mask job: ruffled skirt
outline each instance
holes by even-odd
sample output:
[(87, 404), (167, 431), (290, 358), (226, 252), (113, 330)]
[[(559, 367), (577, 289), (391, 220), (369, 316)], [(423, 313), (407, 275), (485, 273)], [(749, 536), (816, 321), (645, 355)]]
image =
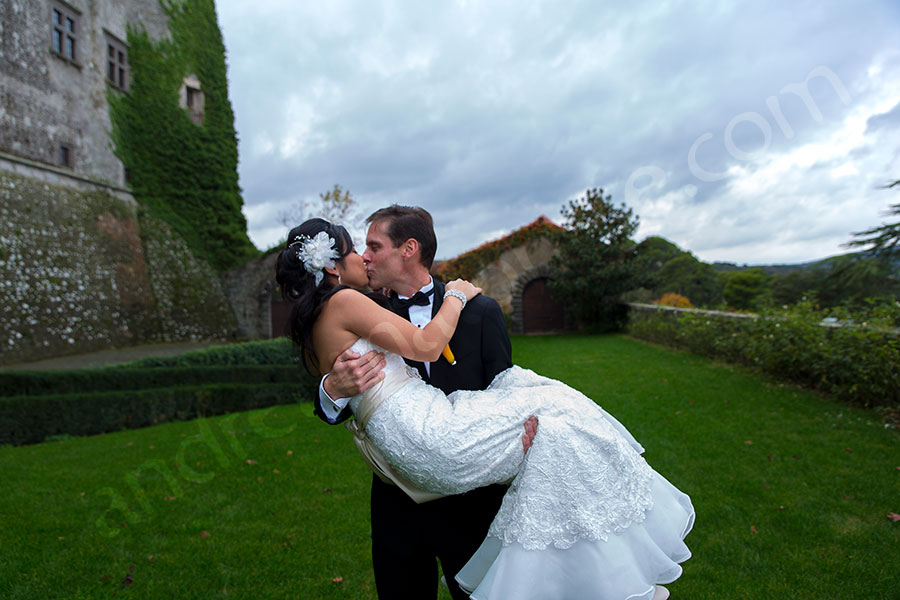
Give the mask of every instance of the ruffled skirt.
[(519, 600), (652, 600), (657, 585), (674, 582), (683, 573), (680, 564), (692, 555), (683, 540), (693, 526), (694, 512), (689, 498), (671, 485), (664, 477), (655, 474), (652, 489), (655, 505), (646, 513), (644, 522), (630, 525), (621, 532), (609, 535), (606, 540), (579, 540), (566, 549), (551, 547), (535, 550), (525, 549), (522, 544), (514, 542), (504, 546), (496, 537), (488, 536), (477, 551), (455, 578), (461, 587), (470, 593), (473, 600), (496, 600), (512, 598)]
[[(511, 485), (481, 547), (455, 578), (477, 600), (535, 599), (652, 600), (657, 585), (672, 582), (682, 573), (679, 564), (691, 556), (683, 540), (694, 524), (694, 511), (689, 497), (653, 470), (642, 457), (643, 448), (617, 420), (574, 388), (514, 366), (498, 375), (486, 391), (458, 391), (448, 396), (418, 380), (409, 382), (383, 402), (368, 422), (367, 433), (390, 463), (408, 479), (423, 490), (453, 495), (492, 483), (511, 481)], [(523, 455), (521, 440), (523, 422), (532, 414), (539, 418), (538, 432), (527, 455)]]

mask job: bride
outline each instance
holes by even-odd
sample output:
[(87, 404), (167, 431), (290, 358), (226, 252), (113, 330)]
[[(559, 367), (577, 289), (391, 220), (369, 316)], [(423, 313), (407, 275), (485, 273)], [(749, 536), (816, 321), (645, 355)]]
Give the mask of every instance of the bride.
[[(447, 284), (444, 304), (429, 324), (421, 329), (385, 308), (383, 295), (363, 292), (368, 280), (363, 262), (345, 229), (316, 218), (292, 229), (275, 269), (284, 296), (294, 304), (290, 323), (291, 337), (303, 352), (304, 362), (315, 370), (325, 371), (348, 346), (362, 354), (375, 347), (386, 351), (383, 381), (350, 401), (361, 449), (377, 473), (393, 480), (419, 502), (443, 494), (457, 494), (493, 483), (510, 482), (509, 489), (482, 545), (455, 578), (474, 599), (535, 598), (660, 600), (669, 594), (660, 584), (674, 582), (690, 552), (682, 540), (693, 526), (694, 512), (689, 498), (648, 466), (642, 456), (643, 448), (618, 421), (577, 390), (515, 365), (499, 374), (485, 391), (458, 391), (448, 395), (425, 383), (403, 360), (434, 361), (440, 358), (468, 301), (482, 290), (461, 279)], [(530, 448), (524, 455), (520, 431), (530, 416), (537, 416), (540, 425)]]

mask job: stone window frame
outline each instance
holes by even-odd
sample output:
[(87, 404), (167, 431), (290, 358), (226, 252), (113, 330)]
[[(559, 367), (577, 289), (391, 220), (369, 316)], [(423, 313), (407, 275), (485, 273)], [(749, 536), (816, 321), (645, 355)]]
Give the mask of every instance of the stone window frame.
[(128, 48), (127, 44), (109, 32), (104, 29), (106, 44), (105, 63), (106, 61), (106, 79), (109, 84), (123, 91), (127, 92), (129, 88), (130, 78), (130, 72), (128, 60)]
[(205, 96), (202, 90), (200, 82), (196, 75), (192, 74), (183, 78), (183, 82), (179, 94), (179, 105), (187, 111), (192, 121), (198, 126), (203, 124), (204, 120), (204, 116)]
[(60, 0), (54, 0), (51, 4), (51, 38), (50, 49), (53, 54), (69, 62), (77, 64), (81, 49), (79, 38), (81, 27), (81, 12)]

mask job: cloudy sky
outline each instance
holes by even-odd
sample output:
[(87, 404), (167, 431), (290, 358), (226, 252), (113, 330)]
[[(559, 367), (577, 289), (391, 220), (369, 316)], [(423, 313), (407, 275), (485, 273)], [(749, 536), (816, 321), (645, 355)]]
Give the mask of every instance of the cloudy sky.
[(560, 207), (589, 188), (600, 187), (641, 217), (637, 239), (659, 234), (704, 260), (755, 264), (804, 262), (841, 253), (853, 233), (885, 222), (884, 213), (900, 196), (880, 187), (900, 177), (900, 4), (897, 0), (679, 1), (520, 0), (392, 1), (362, 0), (217, 0), (240, 146), (240, 178), (251, 240), (264, 249), (285, 236), (282, 214), (338, 184), (351, 191), (364, 215), (389, 203), (421, 205), (435, 216), (440, 258), (449, 258), (529, 223), (542, 214), (561, 223)]

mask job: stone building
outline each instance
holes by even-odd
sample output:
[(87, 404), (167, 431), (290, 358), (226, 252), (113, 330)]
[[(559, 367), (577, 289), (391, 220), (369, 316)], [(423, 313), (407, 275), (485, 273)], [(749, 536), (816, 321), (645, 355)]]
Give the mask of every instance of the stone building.
[[(558, 332), (573, 328), (564, 315), (563, 307), (550, 293), (548, 282), (553, 277), (550, 261), (556, 251), (548, 234), (559, 227), (545, 216), (540, 216), (535, 221), (503, 237), (485, 244), (437, 266), (435, 271), (445, 279), (462, 275), (483, 289), (485, 294), (496, 299), (507, 318), (510, 331), (516, 334)], [(476, 265), (473, 273), (468, 271), (465, 265)]]
[(158, 0), (68, 0), (5, 0), (0, 6), (0, 159), (0, 168), (59, 184), (78, 187), (92, 186), (111, 191), (121, 198), (130, 198), (123, 165), (112, 152), (109, 136), (111, 128), (107, 100), (109, 88), (127, 90), (130, 82), (126, 28), (128, 23), (139, 24), (156, 40), (167, 34), (166, 20)]
[(275, 280), (275, 266), (279, 252), (271, 252), (239, 267), (230, 270), (222, 274), (223, 284), (237, 322), (238, 335), (243, 338), (256, 339), (278, 337), (284, 333), (291, 307), (281, 300), (278, 285)]
[[(131, 84), (126, 36), (129, 23), (144, 29), (153, 41), (169, 36), (167, 17), (158, 0), (1, 0), (0, 5), (0, 365), (131, 344), (170, 340), (227, 338), (235, 335), (236, 327), (216, 273), (190, 251), (182, 238), (160, 219), (140, 217), (124, 165), (113, 152), (108, 95), (127, 93)], [(203, 102), (196, 79), (185, 73), (185, 87), (198, 87), (182, 95), (184, 105), (190, 97), (194, 104), (184, 106), (192, 119), (202, 118)]]

